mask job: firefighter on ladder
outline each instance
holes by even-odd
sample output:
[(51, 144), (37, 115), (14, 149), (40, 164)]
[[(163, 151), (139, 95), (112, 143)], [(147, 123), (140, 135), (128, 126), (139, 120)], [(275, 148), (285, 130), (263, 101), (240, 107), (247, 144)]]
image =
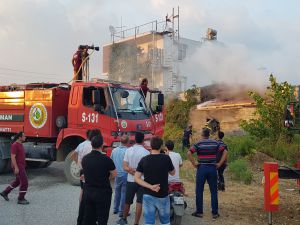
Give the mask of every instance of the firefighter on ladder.
[(72, 64), (74, 69), (74, 72), (73, 81), (82, 81), (84, 77), (86, 81), (88, 79), (89, 65), (89, 59), (88, 46), (80, 45), (78, 48), (78, 49), (73, 56), (72, 60)]

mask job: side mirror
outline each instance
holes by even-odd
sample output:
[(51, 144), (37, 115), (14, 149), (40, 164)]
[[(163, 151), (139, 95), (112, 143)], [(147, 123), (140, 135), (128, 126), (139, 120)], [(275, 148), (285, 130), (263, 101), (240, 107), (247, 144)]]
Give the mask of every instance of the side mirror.
[(164, 104), (164, 94), (160, 93), (158, 95), (158, 104), (159, 106), (163, 106)]

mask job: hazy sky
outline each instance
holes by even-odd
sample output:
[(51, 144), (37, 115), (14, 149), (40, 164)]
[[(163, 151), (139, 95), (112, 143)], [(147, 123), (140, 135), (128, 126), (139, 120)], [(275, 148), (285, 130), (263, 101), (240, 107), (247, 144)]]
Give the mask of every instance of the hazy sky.
[[(227, 79), (236, 81), (240, 80), (250, 82), (257, 80), (262, 76), (262, 80), (266, 79), (268, 73), (273, 72), (280, 81), (286, 80), (294, 84), (300, 84), (299, 67), (300, 41), (300, 1), (294, 0), (285, 1), (273, 0), (248, 0), (242, 1), (234, 0), (117, 0), (0, 0), (0, 48), (1, 52), (0, 71), (1, 84), (45, 81), (43, 82), (68, 82), (72, 76), (71, 58), (79, 44), (93, 44), (101, 46), (110, 41), (109, 25), (119, 26), (122, 16), (123, 24), (130, 28), (156, 19), (161, 19), (175, 7), (180, 6), (181, 36), (197, 40), (204, 36), (207, 28), (211, 27), (218, 30), (218, 39), (228, 46), (228, 51), (216, 50), (219, 63), (224, 64), (215, 71), (210, 69), (211, 61), (199, 56), (190, 61), (190, 69), (196, 64), (204, 66), (204, 70), (214, 71), (203, 78), (200, 76), (192, 81), (200, 86), (209, 82)], [(94, 53), (91, 68), (92, 76), (102, 74), (102, 51)], [(213, 53), (214, 49), (207, 48), (204, 52), (214, 61)], [(244, 73), (245, 70), (250, 71), (259, 71), (259, 76), (251, 76), (251, 73)], [(25, 73), (20, 71), (29, 71), (38, 73)], [(214, 68), (220, 64), (212, 64)], [(236, 74), (229, 77), (230, 72)], [(239, 65), (235, 71), (235, 65)], [(200, 69), (195, 66), (195, 70)]]

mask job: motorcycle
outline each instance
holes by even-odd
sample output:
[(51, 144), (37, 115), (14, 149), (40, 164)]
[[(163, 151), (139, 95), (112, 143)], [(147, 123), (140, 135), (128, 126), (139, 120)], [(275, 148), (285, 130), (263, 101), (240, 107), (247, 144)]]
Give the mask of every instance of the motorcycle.
[(169, 186), (170, 207), (170, 221), (171, 225), (180, 225), (181, 223), (182, 217), (187, 206), (187, 204), (184, 200), (184, 191), (183, 184), (181, 183), (170, 183)]

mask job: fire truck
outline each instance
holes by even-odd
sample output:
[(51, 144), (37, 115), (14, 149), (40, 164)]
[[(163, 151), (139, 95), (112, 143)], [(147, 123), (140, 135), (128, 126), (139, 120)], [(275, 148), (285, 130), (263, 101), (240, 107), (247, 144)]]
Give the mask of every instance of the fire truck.
[(24, 146), (26, 153), (26, 159), (28, 167), (47, 167), (54, 161), (65, 161), (65, 174), (68, 181), (72, 184), (78, 184), (79, 180), (79, 169), (75, 162), (70, 158), (72, 152), (80, 143), (86, 139), (86, 131), (89, 129), (100, 129), (104, 139), (104, 149), (109, 156), (112, 149), (120, 144), (120, 136), (123, 134), (128, 134), (131, 140), (134, 140), (134, 134), (139, 131), (144, 133), (146, 142), (154, 135), (162, 136), (163, 132), (164, 120), (163, 108), (164, 102), (164, 95), (159, 91), (150, 91), (146, 100), (138, 87), (123, 83), (113, 81), (98, 79), (92, 79), (91, 81), (83, 82), (74, 82), (70, 85), (65, 83), (33, 83), (25, 85), (13, 85), (0, 87), (0, 173), (7, 171), (10, 167), (10, 153), (11, 137), (16, 133), (23, 130), (27, 138)]

